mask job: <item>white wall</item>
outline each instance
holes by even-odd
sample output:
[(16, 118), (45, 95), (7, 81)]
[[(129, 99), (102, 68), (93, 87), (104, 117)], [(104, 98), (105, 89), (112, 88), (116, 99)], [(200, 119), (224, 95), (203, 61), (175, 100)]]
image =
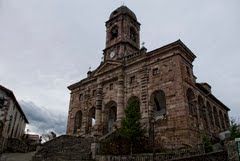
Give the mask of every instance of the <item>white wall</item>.
[[(14, 99), (9, 97), (4, 91), (0, 89), (0, 97), (2, 97), (6, 98), (9, 102), (9, 106), (4, 108), (0, 109), (0, 120), (3, 121), (4, 125), (3, 131), (2, 132), (2, 136), (6, 138), (21, 138), (24, 133), (25, 128), (26, 124), (24, 117), (20, 112)], [(12, 120), (11, 118), (12, 115)]]

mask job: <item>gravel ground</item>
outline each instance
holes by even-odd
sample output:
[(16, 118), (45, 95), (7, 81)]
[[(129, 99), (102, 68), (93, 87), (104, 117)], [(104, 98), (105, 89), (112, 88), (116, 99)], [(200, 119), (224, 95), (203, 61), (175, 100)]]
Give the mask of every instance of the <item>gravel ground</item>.
[(1, 155), (0, 161), (31, 161), (31, 159), (35, 152), (30, 152), (32, 153), (5, 153)]

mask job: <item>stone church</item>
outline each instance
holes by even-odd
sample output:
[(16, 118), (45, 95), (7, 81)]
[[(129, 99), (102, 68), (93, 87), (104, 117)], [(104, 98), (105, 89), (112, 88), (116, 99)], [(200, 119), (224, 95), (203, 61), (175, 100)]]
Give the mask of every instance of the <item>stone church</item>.
[(180, 40), (174, 42), (161, 47), (152, 51), (148, 51), (144, 46), (140, 46), (140, 25), (135, 14), (130, 9), (125, 6), (121, 6), (112, 12), (106, 24), (106, 46), (103, 52), (104, 58), (100, 65), (94, 70), (87, 72), (87, 78), (83, 79), (76, 83), (69, 86), (68, 88), (71, 92), (67, 128), (67, 134), (85, 137), (93, 137), (100, 138), (110, 134), (116, 129), (121, 126), (121, 121), (125, 116), (124, 111), (130, 101), (138, 101), (141, 118), (142, 127), (146, 129), (146, 135), (150, 137), (153, 135), (156, 145), (187, 146), (192, 146), (201, 143), (203, 135), (207, 135), (212, 138), (217, 138), (219, 133), (228, 129), (229, 125), (229, 120), (228, 111), (231, 110), (212, 94), (211, 87), (208, 83), (198, 83), (196, 77), (193, 72), (193, 62), (196, 57), (192, 51)]

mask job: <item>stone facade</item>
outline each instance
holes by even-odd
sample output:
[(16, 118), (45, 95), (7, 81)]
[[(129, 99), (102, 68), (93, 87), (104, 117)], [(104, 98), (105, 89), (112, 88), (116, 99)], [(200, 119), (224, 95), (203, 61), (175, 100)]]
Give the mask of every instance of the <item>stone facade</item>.
[(68, 119), (67, 134), (85, 137), (91, 136), (100, 137), (110, 133), (119, 126), (121, 121), (124, 117), (124, 110), (130, 100), (136, 100), (140, 102), (141, 121), (143, 126), (147, 131), (149, 137), (154, 136), (155, 141), (155, 145), (164, 146), (171, 146), (170, 148), (182, 146), (192, 146), (200, 143), (204, 134), (214, 138), (219, 132), (227, 130), (229, 126), (228, 108), (213, 95), (211, 91), (211, 86), (206, 83), (197, 83), (192, 64), (196, 56), (179, 40), (149, 52), (143, 45), (140, 49), (140, 25), (134, 13), (125, 6), (124, 5), (112, 12), (109, 19), (106, 23), (106, 47), (104, 50), (104, 59), (98, 68), (87, 73), (88, 77), (68, 87), (71, 92)]

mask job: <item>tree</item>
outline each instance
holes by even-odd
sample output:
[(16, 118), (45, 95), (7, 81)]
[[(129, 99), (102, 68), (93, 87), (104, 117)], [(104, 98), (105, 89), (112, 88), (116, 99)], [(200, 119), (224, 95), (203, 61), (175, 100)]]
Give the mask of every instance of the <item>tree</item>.
[(231, 139), (240, 138), (240, 124), (235, 121), (237, 120), (233, 119), (231, 121), (230, 127), (229, 131), (230, 129)]
[(137, 100), (134, 100), (130, 101), (125, 111), (126, 116), (122, 121), (122, 125), (120, 129), (120, 133), (123, 137), (127, 139), (131, 145), (131, 149), (130, 150), (132, 156), (133, 147), (134, 143), (135, 143), (141, 140), (141, 139), (144, 135), (144, 131), (141, 127), (140, 121), (141, 115), (139, 109), (139, 101)]
[(208, 136), (204, 136), (203, 139), (203, 143), (205, 152), (208, 153), (213, 151), (213, 145), (211, 141)]

